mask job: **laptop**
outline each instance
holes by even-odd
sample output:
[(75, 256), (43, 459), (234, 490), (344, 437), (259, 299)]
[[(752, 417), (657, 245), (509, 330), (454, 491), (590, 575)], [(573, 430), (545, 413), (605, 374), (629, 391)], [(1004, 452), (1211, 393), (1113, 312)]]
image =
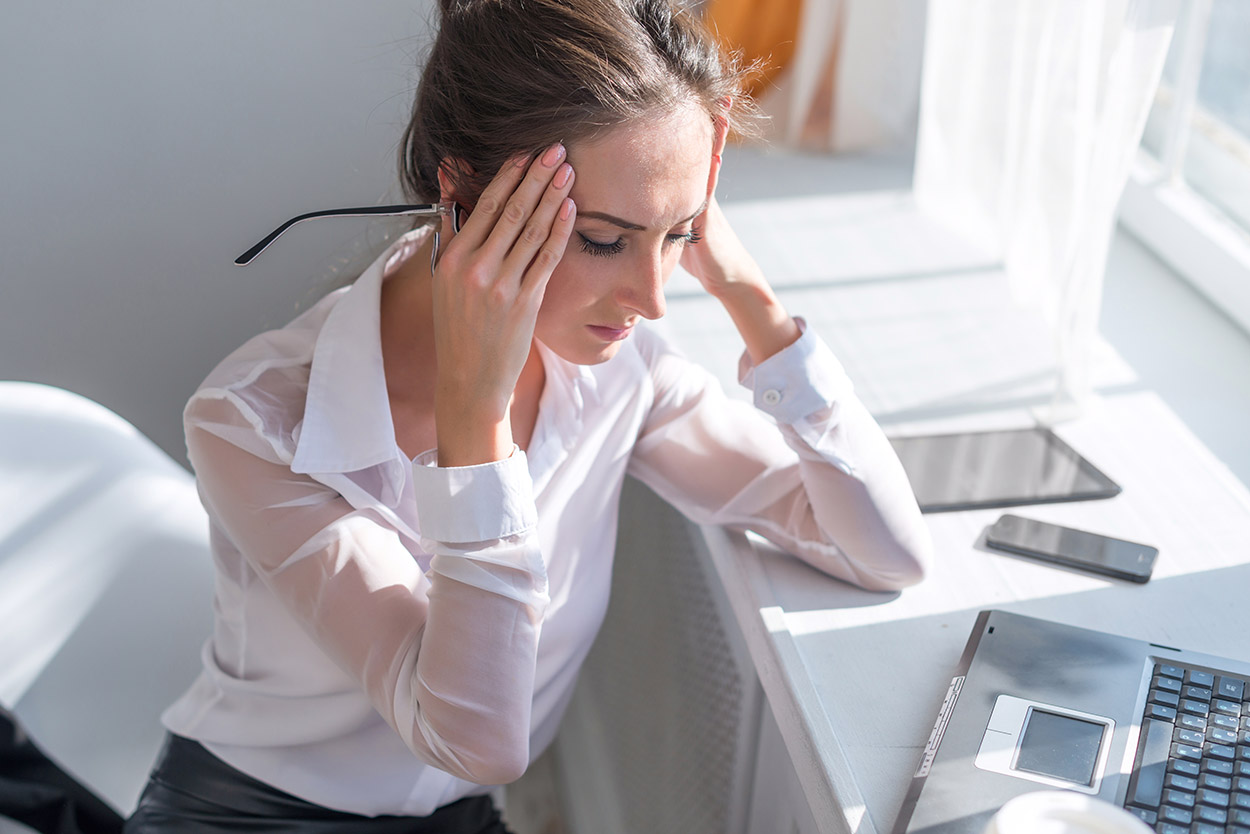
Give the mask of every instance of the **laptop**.
[(893, 831), (899, 834), (981, 834), (994, 812), (1012, 797), (1031, 791), (1065, 789), (1096, 796), (1132, 811), (1160, 834), (1250, 834), (1250, 663), (1197, 653), (996, 610), (981, 611), (944, 700)]

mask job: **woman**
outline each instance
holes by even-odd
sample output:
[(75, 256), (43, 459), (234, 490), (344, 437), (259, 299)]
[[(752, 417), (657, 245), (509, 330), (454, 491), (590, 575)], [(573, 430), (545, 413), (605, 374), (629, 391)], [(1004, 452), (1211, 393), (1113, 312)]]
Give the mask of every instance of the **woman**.
[[(185, 411), (188, 448), (210, 519), (217, 570), (216, 624), (198, 681), (163, 717), (171, 735), (128, 831), (502, 831), (489, 788), (516, 779), (551, 740), (607, 605), (619, 489), (632, 473), (697, 521), (753, 528), (827, 573), (873, 589), (897, 588), (919, 580), (929, 544), (900, 465), (826, 346), (786, 312), (728, 225), (713, 196), (730, 123), (751, 113), (736, 96), (738, 80), (694, 18), (661, 0), (443, 0), (442, 18), (401, 153), (405, 185), (418, 199), (454, 201), (464, 222), (458, 233), (444, 217), (439, 238), (422, 229), (403, 237), (349, 288), (335, 292), (284, 328), (250, 340), (210, 374)], [(664, 315), (663, 284), (679, 262), (722, 302), (745, 341), (742, 372), (759, 409), (727, 399), (708, 375), (639, 324)]]

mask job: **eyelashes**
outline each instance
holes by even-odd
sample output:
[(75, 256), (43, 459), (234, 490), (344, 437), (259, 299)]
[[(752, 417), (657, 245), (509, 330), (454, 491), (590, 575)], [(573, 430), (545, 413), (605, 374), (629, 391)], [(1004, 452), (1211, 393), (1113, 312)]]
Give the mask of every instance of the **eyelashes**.
[(611, 257), (618, 254), (624, 250), (625, 246), (623, 239), (618, 239), (609, 243), (601, 243), (589, 239), (579, 233), (581, 240), (581, 250), (589, 255), (600, 257)]
[[(578, 232), (581, 242), (580, 247), (583, 252), (598, 257), (612, 257), (623, 251), (626, 245), (624, 239), (620, 238), (608, 243), (603, 243), (592, 240)], [(697, 229), (692, 228), (689, 232), (682, 234), (671, 234), (666, 236), (666, 245), (673, 244), (693, 245), (698, 243), (702, 240), (702, 236)]]

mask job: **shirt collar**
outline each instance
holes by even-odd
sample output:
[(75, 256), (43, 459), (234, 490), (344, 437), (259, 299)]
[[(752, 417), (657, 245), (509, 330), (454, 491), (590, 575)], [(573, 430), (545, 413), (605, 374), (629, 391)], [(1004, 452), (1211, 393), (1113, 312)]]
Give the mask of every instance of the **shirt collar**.
[(336, 473), (356, 471), (396, 459), (400, 455), (394, 435), (380, 342), (380, 290), (389, 264), (419, 243), (427, 230), (422, 229), (404, 235), (379, 256), (345, 292), (329, 313), (316, 340), (311, 367), (303, 422), (291, 466), (295, 473)]

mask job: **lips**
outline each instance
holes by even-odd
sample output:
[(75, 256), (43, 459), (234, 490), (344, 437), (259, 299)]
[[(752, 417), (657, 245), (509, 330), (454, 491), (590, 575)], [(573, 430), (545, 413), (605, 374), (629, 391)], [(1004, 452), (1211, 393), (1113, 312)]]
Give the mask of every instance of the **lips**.
[(633, 325), (629, 325), (622, 327), (612, 327), (592, 325), (587, 325), (588, 329), (598, 338), (604, 341), (613, 342), (622, 340), (629, 336), (633, 329)]

